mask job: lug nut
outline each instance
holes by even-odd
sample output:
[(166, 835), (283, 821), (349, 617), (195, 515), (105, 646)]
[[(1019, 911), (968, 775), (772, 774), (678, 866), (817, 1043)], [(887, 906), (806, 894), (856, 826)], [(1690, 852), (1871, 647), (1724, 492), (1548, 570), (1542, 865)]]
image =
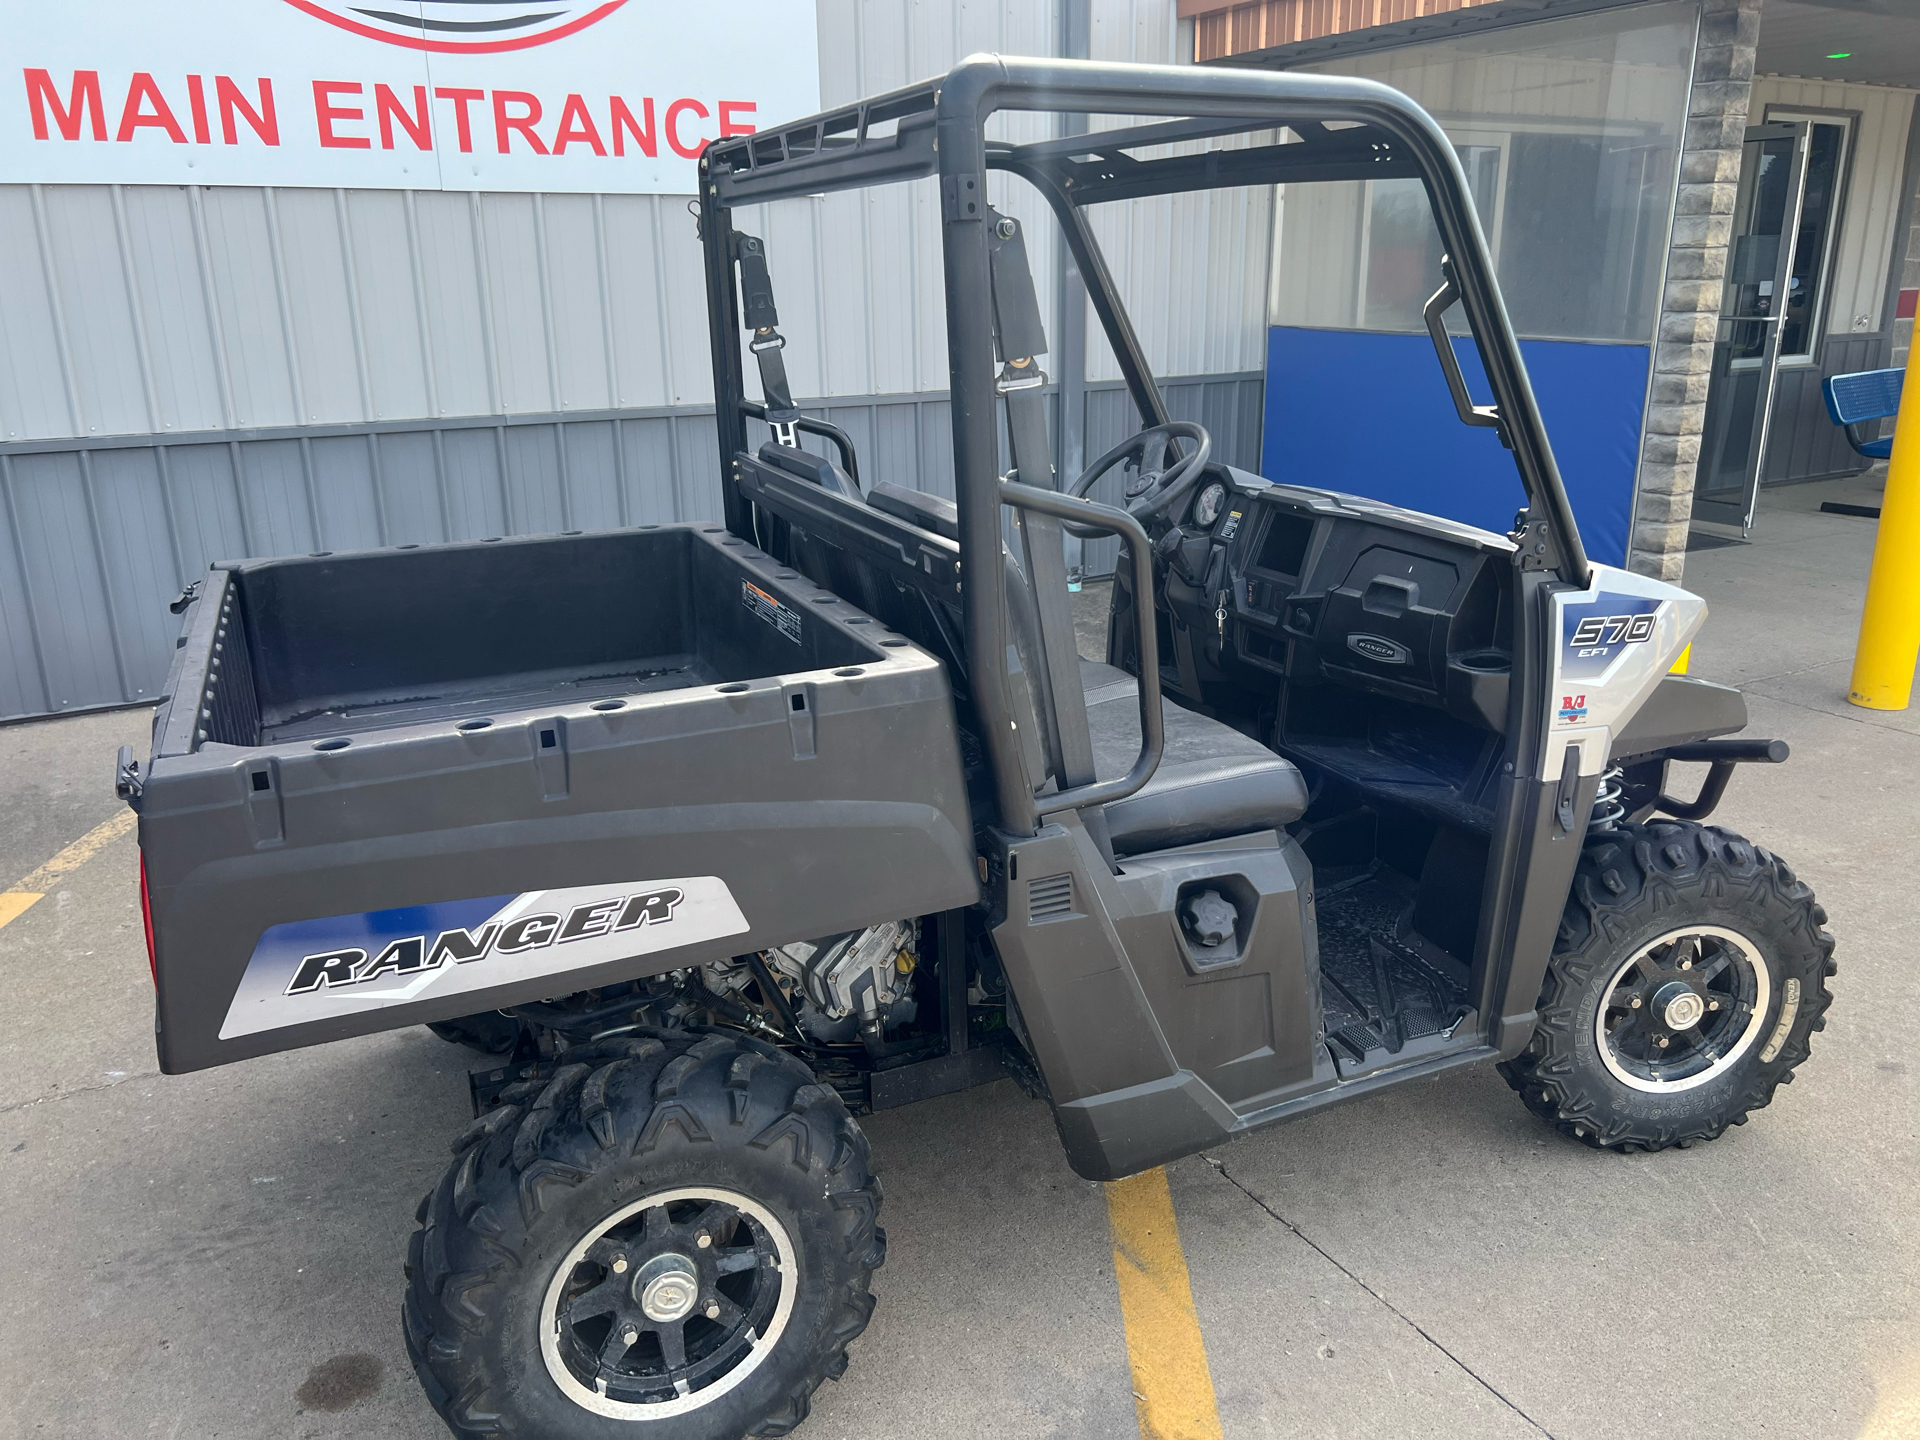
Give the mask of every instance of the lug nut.
[(705, 1311), (706, 1317), (712, 1320), (718, 1320), (720, 1313), (720, 1308), (716, 1302), (709, 1302)]
[(614, 1274), (624, 1274), (628, 1268), (628, 1261), (624, 1255), (616, 1255), (611, 1262), (610, 1268)]
[(636, 1327), (628, 1326), (622, 1333), (621, 1337), (624, 1343), (631, 1345), (637, 1342), (639, 1332)]
[(1681, 961), (1679, 969), (1683, 970), (1691, 970), (1693, 962), (1689, 959)]
[(1669, 1041), (1665, 1036), (1656, 1038), (1655, 1044), (1661, 1048), (1667, 1048)]
[(1630, 1002), (1630, 1008), (1641, 1008), (1642, 1002), (1639, 997), (1634, 997)]
[(1707, 1007), (1709, 1011), (1716, 1011), (1720, 1008), (1717, 1000), (1713, 1001), (1709, 1001)]
[(706, 1231), (700, 1231), (696, 1237), (696, 1244), (698, 1248), (709, 1248), (712, 1242), (711, 1237)]

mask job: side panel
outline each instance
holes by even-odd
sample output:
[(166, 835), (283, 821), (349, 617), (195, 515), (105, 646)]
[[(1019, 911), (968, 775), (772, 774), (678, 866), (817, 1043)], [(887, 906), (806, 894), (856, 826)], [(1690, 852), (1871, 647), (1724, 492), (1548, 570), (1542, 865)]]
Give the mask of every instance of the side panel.
[[(1224, 1140), (1245, 1114), (1333, 1084), (1331, 1067), (1320, 1063), (1319, 1005), (1307, 860), (1290, 839), (1268, 834), (1128, 859), (1120, 876), (1111, 875), (1073, 815), (996, 855), (1002, 916), (992, 935), (1053, 1102), (1057, 1127), (1077, 1174), (1111, 1180)], [(1227, 954), (1198, 956), (1180, 931), (1175, 910), (1180, 896), (1203, 885), (1230, 895), (1243, 920)]]
[(1498, 832), (1509, 837), (1507, 853), (1516, 870), (1516, 889), (1503, 941), (1494, 948), (1506, 958), (1491, 995), (1498, 1006), (1490, 1040), (1503, 1056), (1518, 1054), (1532, 1034), (1538, 996), (1602, 774), (1609, 763), (1613, 737), (1628, 725), (1705, 619), (1705, 602), (1678, 587), (1603, 565), (1594, 565), (1587, 590), (1560, 589), (1544, 596), (1547, 692), (1541, 710), (1541, 762), (1534, 774), (1512, 774), (1503, 784)]

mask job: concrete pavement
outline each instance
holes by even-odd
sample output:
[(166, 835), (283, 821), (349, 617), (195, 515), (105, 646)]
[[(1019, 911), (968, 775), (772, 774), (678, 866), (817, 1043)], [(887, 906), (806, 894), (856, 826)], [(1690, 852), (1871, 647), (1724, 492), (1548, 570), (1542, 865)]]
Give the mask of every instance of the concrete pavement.
[[(1744, 770), (1716, 819), (1785, 855), (1819, 892), (1839, 941), (1835, 1008), (1800, 1079), (1748, 1125), (1695, 1150), (1619, 1158), (1565, 1142), (1530, 1117), (1493, 1071), (1462, 1073), (1326, 1112), (1170, 1167), (1172, 1192), (1227, 1437), (1895, 1437), (1920, 1435), (1920, 971), (1920, 715), (1856, 711), (1843, 698), (1873, 522), (1817, 514), (1819, 498), (1858, 498), (1859, 483), (1768, 492), (1754, 545), (1692, 555), (1687, 580), (1714, 608), (1693, 671), (1747, 687), (1755, 732), (1791, 741), (1792, 763)], [(466, 1117), (465, 1054), (416, 1029), (180, 1077), (156, 1076), (132, 838), (120, 839), (0, 933), (0, 1218), (0, 1437), (428, 1437), (444, 1433), (411, 1378), (399, 1335), (400, 1262), (414, 1209)], [(888, 1263), (875, 1279), (881, 1304), (844, 1381), (823, 1389), (805, 1437), (1109, 1437), (1134, 1433), (1134, 1412), (1102, 1191), (1067, 1170), (1046, 1109), (1006, 1083), (866, 1120), (887, 1192)], [(115, 812), (108, 771), (117, 744), (145, 745), (146, 714), (123, 712), (0, 729), (0, 889)]]

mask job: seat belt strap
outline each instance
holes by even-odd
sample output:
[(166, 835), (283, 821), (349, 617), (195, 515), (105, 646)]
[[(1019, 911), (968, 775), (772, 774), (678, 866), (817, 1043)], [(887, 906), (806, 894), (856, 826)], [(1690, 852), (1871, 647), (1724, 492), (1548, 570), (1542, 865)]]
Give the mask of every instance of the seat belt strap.
[(740, 272), (743, 323), (754, 335), (748, 346), (758, 365), (766, 408), (766, 419), (778, 445), (798, 447), (798, 435), (795, 424), (801, 413), (794, 404), (782, 354), (786, 341), (777, 331), (778, 318), (763, 240), (736, 230), (733, 234), (733, 248)]
[[(1041, 488), (1057, 489), (1046, 420), (1045, 374), (1038, 361), (1048, 348), (1019, 222), (989, 209), (989, 253), (996, 346), (1001, 367), (996, 386), (1005, 403), (1012, 460), (1021, 482)], [(1052, 516), (1016, 511), (1022, 540), (1024, 566), (1040, 626), (1044, 668), (1040, 677), (1050, 698), (1057, 779), (1063, 790), (1095, 780), (1094, 762), (1071, 613), (1061, 524)], [(1105, 840), (1104, 813), (1097, 810), (1083, 812), (1083, 820)]]

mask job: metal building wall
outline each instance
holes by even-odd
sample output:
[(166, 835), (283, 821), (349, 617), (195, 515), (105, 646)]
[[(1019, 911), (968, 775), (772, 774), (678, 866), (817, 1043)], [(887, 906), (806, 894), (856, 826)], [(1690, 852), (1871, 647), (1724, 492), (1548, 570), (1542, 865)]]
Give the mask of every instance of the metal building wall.
[[(151, 699), (162, 685), (176, 625), (165, 603), (214, 559), (641, 523), (718, 513), (701, 259), (685, 197), (184, 187), (0, 186), (0, 502), (0, 720)], [(742, 212), (737, 222), (768, 240), (795, 389), (857, 436), (866, 475), (951, 492), (937, 194), (926, 181)], [(1258, 453), (1261, 304), (1266, 232), (1248, 221), (1271, 208), (1236, 193), (1213, 201), (1147, 202), (1100, 218), (1155, 365), (1177, 410), (1208, 419), (1227, 458), (1251, 465)], [(969, 52), (1051, 53), (1059, 29), (1055, 4), (820, 0), (822, 103), (830, 106), (941, 71)], [(1174, 0), (1094, 0), (1094, 54), (1165, 61), (1174, 58)], [(1119, 438), (1127, 408), (1096, 332), (1085, 399), (1088, 454)], [(1044, 314), (1055, 313), (1051, 226), (1036, 223), (1033, 261)], [(1040, 207), (1000, 177), (995, 203), (1037, 223)], [(1050, 117), (1001, 116), (1007, 139), (1048, 135)]]

